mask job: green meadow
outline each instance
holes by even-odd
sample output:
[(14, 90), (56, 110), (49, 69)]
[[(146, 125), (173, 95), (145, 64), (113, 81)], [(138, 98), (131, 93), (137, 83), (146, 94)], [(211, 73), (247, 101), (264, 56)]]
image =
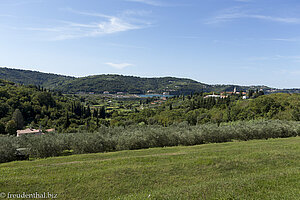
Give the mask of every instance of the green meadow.
[(186, 147), (185, 146), (122, 151), (118, 152), (76, 155), (33, 160), (29, 161), (17, 161), (0, 164), (0, 193), (10, 194), (35, 193), (49, 192), (57, 195), (57, 199), (279, 199), (299, 199), (300, 195), (300, 137), (293, 138), (260, 140), (255, 140), (243, 142), (233, 142), (217, 144), (208, 144)]

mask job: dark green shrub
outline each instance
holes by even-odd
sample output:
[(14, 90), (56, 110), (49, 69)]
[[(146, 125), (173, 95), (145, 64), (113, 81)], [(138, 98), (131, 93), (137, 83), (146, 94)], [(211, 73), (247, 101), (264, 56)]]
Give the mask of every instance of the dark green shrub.
[(12, 136), (1, 136), (0, 134), (0, 163), (2, 163), (12, 161), (17, 159), (16, 154), (16, 149), (18, 148), (16, 140), (16, 138)]
[(24, 136), (20, 137), (4, 136), (0, 137), (0, 162), (7, 162), (15, 159), (15, 150), (20, 147), (27, 148), (31, 157), (42, 158), (54, 156), (66, 155), (66, 152), (75, 154), (105, 152), (120, 150), (127, 150), (169, 146), (188, 145), (196, 145), (208, 143), (217, 143), (228, 142), (234, 140), (238, 140), (245, 141), (255, 139), (282, 138), (296, 136), (300, 136), (300, 123), (295, 121), (285, 121), (275, 120), (265, 121), (244, 121), (224, 123), (219, 126), (215, 124), (207, 124), (195, 126), (190, 126), (186, 123), (174, 124), (168, 127), (156, 126), (158, 125), (144, 126), (112, 127), (101, 127), (94, 133), (82, 132), (78, 133), (50, 134), (38, 136)]

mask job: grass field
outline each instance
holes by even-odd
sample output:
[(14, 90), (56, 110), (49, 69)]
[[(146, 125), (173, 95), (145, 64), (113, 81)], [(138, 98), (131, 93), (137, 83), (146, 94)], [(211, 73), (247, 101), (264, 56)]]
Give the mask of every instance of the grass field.
[(45, 192), (56, 193), (58, 199), (281, 199), (300, 199), (300, 137), (294, 138), (262, 140), (216, 144), (210, 144), (188, 147), (182, 147), (158, 148), (142, 150), (107, 153), (77, 155), (42, 159), (31, 161), (19, 161), (0, 164), (0, 192), (6, 193), (41, 193)]

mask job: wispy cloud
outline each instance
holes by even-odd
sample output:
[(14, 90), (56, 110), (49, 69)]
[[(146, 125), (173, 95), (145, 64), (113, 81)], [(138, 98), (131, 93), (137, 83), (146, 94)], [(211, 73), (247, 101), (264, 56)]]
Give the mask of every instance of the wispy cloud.
[(300, 24), (300, 18), (288, 17), (280, 17), (267, 15), (261, 14), (252, 14), (246, 11), (240, 10), (240, 8), (239, 7), (236, 7), (226, 10), (222, 13), (206, 21), (206, 24), (215, 24), (225, 22), (227, 22), (239, 19), (247, 18), (261, 20), (277, 22), (283, 23), (294, 24)]
[(271, 39), (267, 39), (270, 40), (276, 41), (289, 42), (300, 42), (300, 38), (273, 38)]
[(162, 3), (164, 2), (153, 0), (125, 0), (129, 2), (134, 2), (141, 3), (153, 6), (166, 6), (166, 4)]
[(41, 28), (27, 27), (28, 28), (24, 28), (24, 30), (32, 31), (36, 31), (51, 32), (61, 32), (62, 30), (62, 28), (45, 28), (47, 27)]
[(235, 0), (233, 1), (240, 2), (252, 2), (254, 0)]
[(277, 72), (281, 74), (288, 75), (299, 76), (300, 74), (300, 70), (293, 70), (281, 69), (283, 70), (275, 71), (276, 72)]
[(126, 16), (126, 14), (121, 14), (117, 16), (106, 15), (101, 13), (80, 11), (75, 10), (71, 9), (66, 9), (66, 10), (75, 14), (93, 17), (92, 22), (90, 18), (87, 20), (91, 22), (81, 23), (65, 21), (58, 21), (61, 23), (57, 26), (53, 27), (34, 27), (24, 28), (24, 30), (35, 31), (39, 31), (51, 33), (55, 33), (51, 40), (63, 40), (79, 38), (90, 37), (94, 37), (108, 35), (116, 33), (129, 31), (133, 30), (142, 29), (148, 27), (151, 23), (140, 20), (135, 20)]
[(0, 14), (0, 17), (16, 17), (14, 15), (4, 14)]
[(184, 36), (174, 36), (174, 38), (185, 39), (199, 39), (203, 38), (203, 37), (191, 35), (185, 35), (187, 36), (182, 35)]
[(187, 2), (181, 3), (175, 3), (171, 1), (163, 0), (165, 1), (159, 0), (124, 0), (124, 1), (130, 2), (143, 4), (151, 6), (160, 7), (172, 7), (185, 6), (189, 6), (193, 4), (190, 3), (185, 3)]
[(41, 3), (45, 0), (13, 0), (15, 1), (9, 0), (2, 0), (1, 2), (0, 0), (0, 5), (5, 6), (15, 7), (16, 6), (23, 6), (27, 4)]
[(267, 56), (257, 57), (253, 57), (249, 58), (249, 60), (254, 61), (271, 61), (269, 60), (275, 61), (284, 60), (286, 62), (288, 61), (293, 62), (300, 63), (300, 56), (298, 55), (275, 55), (273, 56)]
[(130, 66), (133, 66), (133, 64), (127, 63), (116, 63), (109, 62), (105, 63), (105, 64), (117, 69), (123, 69)]
[(126, 48), (126, 49), (130, 48), (139, 49), (146, 49), (146, 47), (132, 45), (124, 44), (112, 43), (108, 43), (108, 45), (116, 47)]
[(66, 8), (61, 10), (66, 11), (76, 14), (81, 15), (83, 15), (97, 17), (110, 18), (111, 16), (100, 13), (94, 12), (90, 12), (75, 10), (71, 8)]

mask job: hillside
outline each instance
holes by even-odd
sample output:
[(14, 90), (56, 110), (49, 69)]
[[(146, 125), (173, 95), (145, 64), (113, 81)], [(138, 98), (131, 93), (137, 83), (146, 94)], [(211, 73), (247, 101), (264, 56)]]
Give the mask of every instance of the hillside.
[[(40, 87), (34, 86), (19, 85), (11, 82), (0, 79), (0, 134), (10, 134), (15, 135), (17, 129), (30, 128), (28, 127), (37, 128), (41, 127), (44, 128), (54, 128), (57, 130), (65, 124), (68, 110), (71, 106), (82, 109), (79, 99), (74, 98), (76, 97), (69, 98), (56, 92), (50, 92)], [(81, 119), (79, 123), (85, 123), (83, 113)], [(19, 117), (15, 117), (16, 112), (20, 112)], [(78, 117), (71, 115), (70, 119)], [(88, 116), (84, 117), (88, 119)]]
[(295, 138), (263, 140), (217, 144), (211, 144), (188, 147), (178, 147), (158, 148), (143, 150), (117, 152), (80, 155), (42, 159), (31, 161), (22, 161), (0, 164), (1, 182), (0, 181), (2, 195), (24, 193), (45, 193), (57, 194), (57, 199), (275, 199), (297, 199), (300, 195), (299, 176), (300, 154), (300, 137)]
[(72, 80), (75, 78), (73, 77), (60, 75), (48, 73), (44, 73), (36, 71), (27, 70), (15, 69), (0, 67), (0, 79), (11, 81), (15, 83), (23, 84), (28, 85), (39, 85), (49, 89), (54, 89), (58, 86), (62, 85), (63, 84), (67, 81)]
[(160, 93), (167, 92), (179, 94), (181, 93), (190, 94), (191, 92), (204, 90), (207, 91), (209, 90), (210, 86), (190, 79), (176, 78), (172, 77), (152, 78), (143, 78), (131, 76), (113, 75), (97, 75), (95, 76), (90, 76), (76, 79), (68, 82), (63, 85), (59, 86), (58, 89), (64, 92), (72, 93), (83, 92), (88, 92), (103, 93), (104, 91), (108, 91), (111, 93), (122, 92), (138, 94), (143, 94), (148, 92), (146, 91), (150, 91), (154, 93)]
[(104, 91), (108, 91), (112, 93), (121, 92), (139, 94), (143, 94), (150, 90), (152, 93), (159, 93), (168, 92), (175, 95), (184, 94), (188, 94), (202, 91), (207, 92), (233, 91), (234, 87), (236, 87), (238, 91), (253, 89), (253, 90), (260, 89), (268, 90), (272, 88), (264, 86), (255, 86), (251, 87), (249, 86), (227, 85), (210, 85), (198, 82), (194, 80), (183, 78), (168, 77), (154, 78), (144, 78), (131, 76), (113, 75), (98, 75), (79, 78), (54, 74), (45, 73), (34, 71), (5, 68), (1, 67), (0, 70), (0, 79), (8, 80), (16, 83), (39, 85), (49, 89), (59, 90), (65, 93), (73, 93), (86, 92), (103, 93)]

